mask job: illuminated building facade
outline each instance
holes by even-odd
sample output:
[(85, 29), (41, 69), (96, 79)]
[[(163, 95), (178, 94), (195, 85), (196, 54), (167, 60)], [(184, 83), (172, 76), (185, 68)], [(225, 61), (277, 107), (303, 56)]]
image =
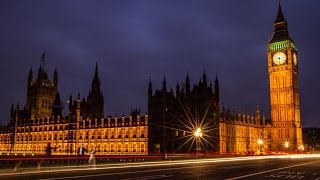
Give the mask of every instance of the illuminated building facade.
[[(198, 144), (202, 151), (216, 153), (228, 153), (245, 154), (249, 152), (258, 153), (266, 152), (270, 146), (270, 141), (271, 125), (260, 112), (258, 108), (254, 114), (230, 112), (223, 107), (221, 111), (219, 108), (219, 82), (217, 76), (215, 80), (214, 87), (207, 83), (207, 75), (204, 73), (200, 81), (191, 88), (189, 75), (182, 84), (177, 84), (175, 92), (167, 90), (165, 78), (163, 81), (161, 90), (152, 91), (152, 84), (150, 80), (148, 87), (149, 133), (149, 153), (155, 153), (159, 152), (166, 153), (183, 153), (194, 152)], [(198, 142), (195, 140), (194, 133), (199, 126), (202, 129), (203, 135)], [(263, 144), (258, 144), (259, 140), (263, 141)]]
[(257, 153), (264, 153), (268, 151), (303, 150), (302, 136), (300, 114), (299, 94), (298, 87), (298, 73), (297, 50), (294, 43), (288, 34), (287, 23), (283, 16), (280, 3), (278, 13), (274, 23), (274, 29), (273, 36), (268, 45), (268, 65), (270, 84), (270, 94), (271, 116), (271, 120), (266, 120), (263, 114), (257, 109), (255, 113), (238, 113), (223, 109), (219, 111), (219, 86), (217, 78), (215, 85), (215, 92), (212, 91), (212, 86), (207, 87), (205, 73), (198, 84), (193, 86), (191, 91), (188, 75), (180, 91), (180, 85), (177, 85), (175, 96), (172, 90), (167, 92), (165, 80), (163, 84), (162, 90), (156, 90), (153, 94), (151, 81), (149, 84), (148, 108), (149, 112), (149, 132), (158, 132), (150, 135), (149, 142), (149, 152), (177, 152), (177, 147), (182, 152), (194, 152), (195, 142), (196, 137), (192, 137), (195, 130), (199, 127), (203, 128), (204, 136), (200, 139), (203, 150), (208, 152), (229, 153), (234, 153), (241, 154), (250, 152)]
[[(27, 106), (21, 110), (19, 105), (11, 107), (11, 118), (8, 126), (0, 127), (0, 151), (5, 153), (10, 152), (44, 154), (44, 150), (48, 142), (55, 147), (60, 147), (52, 154), (75, 154), (78, 147), (82, 144), (90, 150), (95, 149), (98, 154), (144, 154), (161, 152), (166, 153), (194, 152), (199, 150), (209, 152), (245, 154), (249, 152), (256, 153), (264, 153), (268, 151), (303, 150), (298, 83), (298, 53), (294, 43), (289, 35), (286, 22), (279, 3), (278, 13), (274, 23), (273, 37), (268, 44), (268, 68), (270, 88), (270, 100), (271, 112), (270, 120), (267, 120), (257, 107), (254, 113), (244, 113), (232, 112), (224, 108), (220, 109), (219, 82), (217, 76), (212, 86), (204, 72), (199, 82), (191, 87), (190, 80), (188, 74), (183, 84), (177, 83), (174, 93), (172, 88), (168, 91), (166, 82), (164, 78), (161, 90), (153, 90), (151, 80), (148, 87), (148, 115), (140, 116), (140, 111), (134, 110), (129, 117), (104, 117), (104, 98), (101, 90), (97, 64), (89, 95), (85, 98), (79, 95), (74, 100), (71, 94), (68, 103), (68, 112), (67, 116), (62, 115), (62, 104), (57, 90), (58, 78), (57, 69), (54, 73), (53, 80), (49, 80), (43, 64), (39, 68), (38, 78), (34, 80), (31, 68), (28, 78), (27, 101)], [(195, 137), (195, 131), (201, 128), (202, 132), (198, 131)]]
[(272, 149), (283, 149), (284, 142), (288, 141), (291, 145), (292, 149), (299, 149), (302, 145), (302, 128), (300, 116), (300, 108), (298, 82), (298, 53), (295, 44), (289, 35), (287, 23), (282, 13), (280, 2), (277, 16), (274, 22), (274, 27), (273, 36), (268, 45), (268, 67), (270, 87), (270, 94), (271, 116), (272, 124), (273, 128), (271, 133), (272, 137)]
[(40, 65), (38, 77), (36, 80), (32, 80), (33, 73), (31, 69), (28, 78), (27, 106), (21, 111), (18, 104), (15, 109), (12, 104), (10, 123), (6, 127), (1, 126), (0, 139), (0, 153), (7, 153), (32, 154), (44, 154), (46, 145), (50, 143), (52, 147), (59, 147), (51, 154), (56, 155), (76, 154), (78, 148), (82, 145), (89, 150), (94, 150), (99, 154), (109, 155), (134, 154), (146, 155), (148, 152), (148, 114), (140, 116), (140, 110), (134, 109), (131, 113), (129, 117), (109, 117), (105, 118), (103, 112), (104, 103), (98, 74), (98, 67), (96, 64), (95, 74), (92, 82), (92, 86), (87, 99), (78, 97), (73, 101), (71, 95), (68, 101), (69, 109), (68, 115), (64, 116), (62, 114), (63, 103), (61, 103), (60, 96), (57, 90), (58, 74), (55, 69), (53, 81), (48, 80), (46, 71), (44, 69), (44, 65)]
[[(166, 152), (170, 153), (181, 152), (186, 152), (193, 151), (192, 146), (193, 140), (192, 138), (194, 129), (201, 126), (205, 126), (205, 132), (207, 136), (214, 137), (219, 137), (219, 131), (217, 131), (217, 118), (213, 115), (219, 113), (219, 83), (217, 77), (213, 88), (212, 84), (207, 82), (207, 77), (204, 71), (204, 73), (198, 84), (191, 87), (189, 76), (187, 75), (183, 84), (176, 84), (175, 94), (172, 89), (168, 92), (166, 82), (164, 78), (162, 85), (162, 89), (153, 91), (151, 81), (149, 82), (148, 91), (148, 112), (150, 121), (149, 128), (149, 152)], [(201, 143), (209, 151), (216, 151), (220, 144), (215, 144), (209, 141)]]

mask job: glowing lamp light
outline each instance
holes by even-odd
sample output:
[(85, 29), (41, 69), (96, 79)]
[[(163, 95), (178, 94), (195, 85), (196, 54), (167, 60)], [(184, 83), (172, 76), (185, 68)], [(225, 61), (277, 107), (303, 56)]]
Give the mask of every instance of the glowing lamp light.
[(258, 139), (257, 143), (260, 145), (264, 144), (263, 143), (263, 140), (262, 139)]
[(289, 146), (289, 142), (286, 141), (284, 145), (287, 149)]
[(304, 146), (302, 144), (299, 149), (302, 151), (304, 151)]
[(197, 128), (195, 132), (194, 131), (194, 136), (197, 137), (202, 137), (202, 133), (201, 130), (202, 132), (201, 128)]

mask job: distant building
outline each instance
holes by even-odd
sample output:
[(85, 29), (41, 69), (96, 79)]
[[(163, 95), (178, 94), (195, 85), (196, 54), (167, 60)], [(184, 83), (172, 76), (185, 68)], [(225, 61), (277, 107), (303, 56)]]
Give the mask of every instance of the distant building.
[(319, 151), (320, 151), (320, 128), (303, 128), (302, 131), (303, 136), (303, 140), (306, 150), (310, 152)]

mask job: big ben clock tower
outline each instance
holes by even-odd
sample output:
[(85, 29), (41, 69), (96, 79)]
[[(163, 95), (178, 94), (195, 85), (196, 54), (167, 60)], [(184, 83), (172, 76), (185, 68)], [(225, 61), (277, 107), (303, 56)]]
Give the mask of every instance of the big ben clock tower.
[(268, 45), (268, 68), (270, 88), (270, 95), (271, 115), (272, 129), (271, 136), (272, 140), (271, 147), (272, 150), (297, 150), (303, 148), (302, 143), (302, 129), (300, 117), (300, 109), (298, 83), (298, 53), (295, 44), (289, 35), (286, 21), (283, 15), (280, 2), (277, 16), (274, 22), (273, 36)]

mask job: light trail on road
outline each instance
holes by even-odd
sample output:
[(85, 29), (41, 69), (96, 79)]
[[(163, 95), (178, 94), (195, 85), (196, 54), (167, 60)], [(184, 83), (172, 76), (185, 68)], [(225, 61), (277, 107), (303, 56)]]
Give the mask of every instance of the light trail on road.
[(84, 171), (116, 169), (130, 168), (134, 168), (164, 166), (180, 165), (197, 164), (215, 163), (224, 162), (250, 161), (270, 159), (278, 159), (278, 158), (282, 159), (289, 158), (287, 159), (306, 158), (313, 158), (320, 157), (320, 154), (300, 154), (296, 155), (281, 155), (259, 156), (253, 156), (239, 157), (217, 158), (196, 159), (188, 160), (175, 160), (173, 161), (167, 160), (159, 162), (132, 162), (128, 163), (108, 164), (102, 164), (98, 165), (94, 168), (90, 167), (86, 168), (77, 168), (77, 166), (70, 166), (58, 167), (55, 169), (35, 171), (36, 170), (29, 169), (30, 171), (21, 172), (15, 173), (1, 173), (1, 176), (22, 175), (28, 174), (51, 173), (67, 172), (78, 171)]

